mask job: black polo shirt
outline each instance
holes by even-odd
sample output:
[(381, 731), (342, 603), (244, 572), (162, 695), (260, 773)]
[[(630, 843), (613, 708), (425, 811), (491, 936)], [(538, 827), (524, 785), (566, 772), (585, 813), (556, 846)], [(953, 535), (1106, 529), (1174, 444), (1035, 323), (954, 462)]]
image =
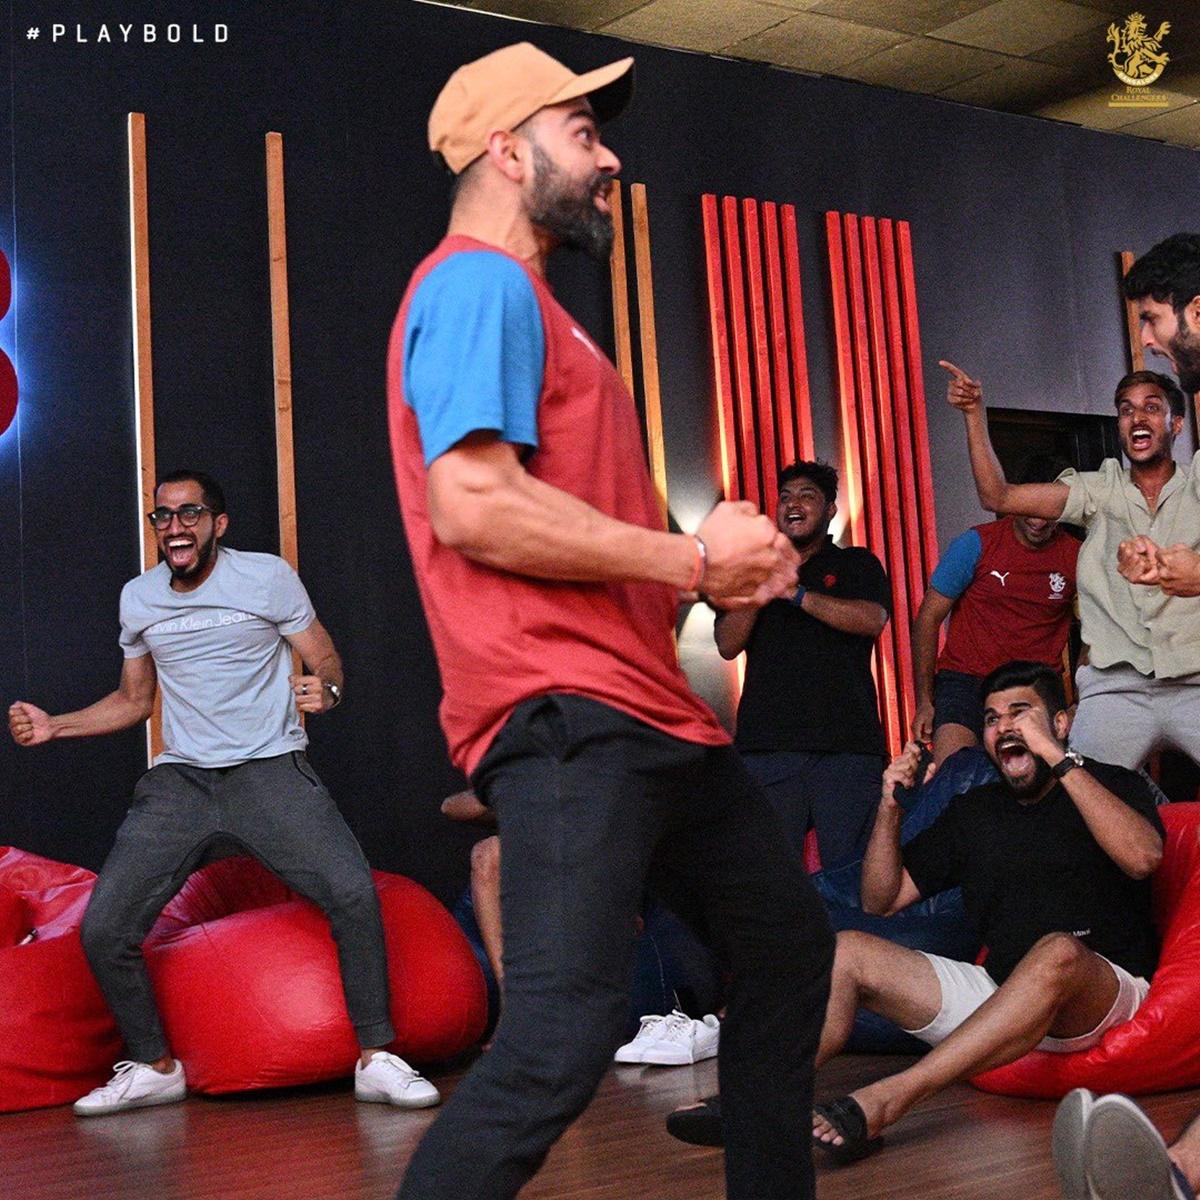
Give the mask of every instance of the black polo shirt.
[[(744, 752), (795, 751), (886, 755), (871, 662), (874, 639), (838, 631), (786, 600), (775, 600), (760, 611), (746, 647), (747, 661), (743, 692), (738, 710), (736, 744)], [(879, 559), (863, 547), (838, 548), (828, 536), (820, 549), (800, 567), (799, 580), (807, 590), (844, 599), (870, 600), (891, 613), (890, 583)]]
[[(1036, 804), (1021, 804), (1000, 780), (973, 789), (953, 799), (934, 824), (911, 840), (903, 849), (903, 863), (923, 897), (961, 885), (967, 912), (977, 923), (988, 952), (985, 967), (999, 984), (1040, 937), (1053, 932), (1072, 933), (1091, 949), (1135, 975), (1149, 979), (1157, 962), (1157, 940), (1153, 923), (1151, 881), (1130, 879), (1100, 848), (1063, 785), (1058, 783)], [(1161, 836), (1163, 831), (1151, 787), (1137, 772), (1087, 759), (1085, 768), (1116, 797), (1147, 818)]]

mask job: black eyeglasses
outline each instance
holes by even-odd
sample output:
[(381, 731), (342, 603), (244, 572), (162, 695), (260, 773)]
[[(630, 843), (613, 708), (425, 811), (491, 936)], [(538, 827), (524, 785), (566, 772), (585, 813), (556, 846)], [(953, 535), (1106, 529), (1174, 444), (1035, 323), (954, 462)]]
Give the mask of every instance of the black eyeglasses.
[(156, 530), (164, 530), (170, 527), (173, 518), (177, 516), (181, 525), (186, 528), (194, 527), (198, 522), (205, 511), (216, 515), (213, 509), (203, 504), (186, 504), (176, 508), (158, 507), (146, 515), (148, 519)]

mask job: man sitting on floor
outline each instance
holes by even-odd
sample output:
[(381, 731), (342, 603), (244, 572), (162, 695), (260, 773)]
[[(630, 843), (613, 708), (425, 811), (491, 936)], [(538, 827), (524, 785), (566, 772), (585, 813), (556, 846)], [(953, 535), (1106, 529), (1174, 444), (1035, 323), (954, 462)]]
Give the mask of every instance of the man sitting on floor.
[[(984, 680), (984, 746), (1000, 777), (954, 798), (933, 824), (901, 848), (897, 787), (913, 785), (921, 748), (913, 742), (884, 772), (881, 802), (862, 869), (863, 909), (888, 916), (923, 898), (958, 885), (989, 949), (986, 968), (915, 951), (867, 933), (839, 932), (831, 992), (816, 1062), (825, 1063), (845, 1046), (860, 1005), (885, 1017), (935, 1048), (906, 1070), (814, 1109), (812, 1137), (837, 1161), (852, 1161), (876, 1148), (879, 1132), (947, 1085), (1015, 1060), (1033, 1048), (1066, 1053), (1091, 1047), (1111, 1027), (1130, 1019), (1145, 998), (1156, 958), (1149, 877), (1161, 861), (1163, 833), (1152, 792), (1142, 775), (1085, 758), (1065, 748), (1069, 722), (1060, 676), (1042, 663), (1011, 662)], [(684, 1140), (711, 1144), (720, 1140), (719, 1114), (708, 1106), (674, 1113), (668, 1127)]]
[(866, 934), (840, 933), (829, 1004), (817, 1062), (825, 1062), (843, 1047), (859, 1005), (881, 1013), (935, 1048), (908, 1069), (814, 1110), (813, 1141), (843, 1161), (870, 1152), (879, 1133), (918, 1103), (952, 1083), (1012, 1061), (1036, 1047), (1062, 1054), (1091, 1047), (1110, 1028), (1131, 1018), (1145, 997), (1156, 957), (1149, 878), (1162, 858), (1163, 830), (1146, 780), (1130, 770), (1084, 759), (1065, 745), (1070, 722), (1059, 675), (1042, 664), (1015, 662), (996, 669), (984, 682), (984, 745), (1001, 778), (956, 798), (933, 825), (901, 849), (895, 786), (908, 781), (920, 749), (913, 743), (889, 768), (863, 871), (863, 908), (887, 915), (948, 887), (962, 886), (967, 911), (976, 919), (988, 951), (985, 968), (912, 951)]

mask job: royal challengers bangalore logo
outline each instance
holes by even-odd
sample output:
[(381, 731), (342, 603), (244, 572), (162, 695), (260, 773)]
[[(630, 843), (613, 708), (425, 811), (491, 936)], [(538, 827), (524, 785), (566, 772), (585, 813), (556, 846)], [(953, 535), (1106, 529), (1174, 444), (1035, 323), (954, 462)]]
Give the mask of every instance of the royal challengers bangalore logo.
[(1129, 14), (1122, 27), (1114, 22), (1108, 26), (1107, 41), (1113, 48), (1106, 58), (1119, 80), (1129, 87), (1146, 87), (1152, 84), (1161, 76), (1171, 57), (1162, 50), (1162, 43), (1170, 30), (1170, 22), (1163, 21), (1153, 36), (1149, 36), (1146, 18), (1139, 11)]
[(1049, 575), (1049, 582), (1051, 589), (1051, 599), (1060, 599), (1065, 591), (1067, 584), (1066, 578), (1061, 574), (1057, 572), (1051, 572)]

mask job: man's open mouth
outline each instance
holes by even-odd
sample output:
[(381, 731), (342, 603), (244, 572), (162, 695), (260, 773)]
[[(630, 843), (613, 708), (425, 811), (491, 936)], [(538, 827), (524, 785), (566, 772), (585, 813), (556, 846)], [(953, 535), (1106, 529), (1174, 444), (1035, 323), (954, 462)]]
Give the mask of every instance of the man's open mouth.
[(166, 544), (168, 560), (173, 564), (179, 564), (187, 561), (194, 550), (196, 544), (194, 538), (177, 537), (169, 539)]
[(1144, 450), (1149, 448), (1154, 440), (1151, 431), (1147, 429), (1137, 428), (1130, 432), (1130, 445), (1133, 450)]
[(1014, 774), (1021, 774), (1033, 765), (1032, 755), (1025, 743), (1017, 736), (1006, 736), (998, 741), (996, 745), (996, 754), (1000, 763), (1005, 769)]

